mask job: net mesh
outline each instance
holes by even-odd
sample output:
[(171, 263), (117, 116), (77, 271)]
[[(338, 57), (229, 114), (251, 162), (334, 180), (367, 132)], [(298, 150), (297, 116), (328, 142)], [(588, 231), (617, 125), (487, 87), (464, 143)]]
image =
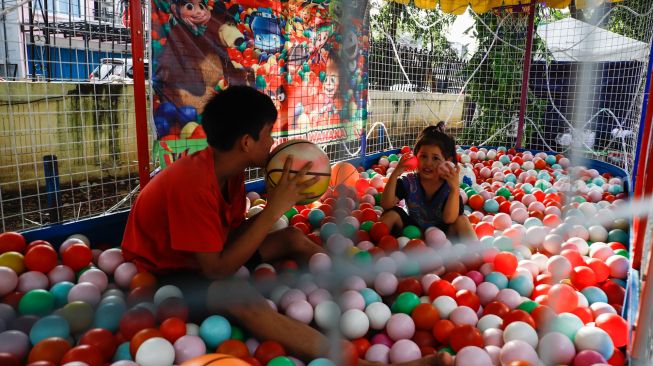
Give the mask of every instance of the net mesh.
[[(0, 231), (18, 230), (64, 221), (75, 220), (129, 207), (129, 194), (138, 184), (134, 113), (131, 50), (131, 35), (126, 23), (126, 5), (117, 0), (92, 1), (88, 0), (35, 0), (31, 1), (3, 1), (1, 10), (0, 49)], [(144, 19), (147, 19), (147, 7), (143, 5)]]

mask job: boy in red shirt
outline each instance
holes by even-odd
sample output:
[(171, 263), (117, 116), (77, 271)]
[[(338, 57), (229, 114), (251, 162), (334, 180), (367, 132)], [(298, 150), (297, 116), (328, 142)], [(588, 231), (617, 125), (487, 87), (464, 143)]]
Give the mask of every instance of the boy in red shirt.
[[(125, 259), (134, 262), (139, 269), (163, 275), (163, 279), (171, 279), (184, 290), (186, 301), (205, 298), (208, 282), (202, 278), (222, 280), (231, 276), (242, 266), (252, 261), (271, 262), (290, 257), (305, 264), (313, 254), (324, 250), (293, 227), (269, 233), (275, 222), (298, 201), (305, 198), (301, 191), (314, 183), (318, 178), (306, 179), (305, 175), (311, 164), (307, 163), (300, 172), (292, 176), (288, 173), (292, 157), (286, 163), (284, 172), (276, 188), (269, 192), (265, 209), (254, 218), (245, 221), (244, 169), (251, 167), (264, 167), (273, 143), (271, 130), (277, 118), (277, 111), (269, 97), (251, 88), (243, 86), (232, 86), (211, 99), (204, 108), (203, 123), (209, 147), (179, 160), (156, 176), (140, 193), (131, 210), (122, 244)], [(274, 311), (254, 289), (242, 282), (235, 285), (229, 281), (215, 281), (209, 288), (209, 308), (232, 317), (242, 326), (259, 339), (279, 341), (290, 354), (309, 360), (328, 355), (329, 345), (327, 338), (313, 328)], [(436, 357), (432, 356), (420, 360), (416, 365), (434, 364)], [(190, 297), (185, 287), (192, 288)], [(235, 290), (241, 296), (232, 296)]]

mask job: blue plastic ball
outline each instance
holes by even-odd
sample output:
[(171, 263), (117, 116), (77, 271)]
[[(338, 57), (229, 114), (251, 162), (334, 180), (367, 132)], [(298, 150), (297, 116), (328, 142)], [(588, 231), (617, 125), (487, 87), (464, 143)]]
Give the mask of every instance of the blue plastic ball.
[(531, 217), (527, 219), (526, 219), (523, 225), (524, 225), (524, 227), (528, 229), (528, 228), (538, 226), (543, 226), (543, 225), (542, 221), (535, 217)]
[(612, 229), (608, 234), (608, 241), (611, 242), (618, 242), (627, 246), (629, 245), (629, 236), (627, 232), (621, 229)]
[(497, 286), (499, 290), (507, 288), (509, 282), (507, 277), (503, 274), (499, 272), (491, 272), (485, 276), (485, 281), (488, 282), (492, 283)]
[(502, 164), (506, 165), (510, 163), (510, 158), (506, 155), (502, 155), (499, 159), (499, 160)]
[(325, 213), (321, 210), (317, 209), (313, 209), (309, 212), (308, 216), (308, 220), (311, 225), (315, 228), (319, 227), (322, 221), (325, 217)]
[(489, 199), (484, 202), (483, 208), (486, 212), (490, 213), (494, 213), (498, 212), (499, 208), (499, 204), (496, 200), (492, 199)]
[(195, 107), (188, 105), (186, 105), (179, 108), (178, 111), (180, 122), (183, 124), (190, 122), (197, 122), (197, 111)]
[(179, 121), (179, 115), (176, 107), (173, 103), (167, 102), (163, 102), (165, 103), (161, 103), (154, 114), (155, 117), (161, 117), (166, 119), (170, 123), (174, 123)]
[(510, 173), (505, 176), (504, 181), (508, 183), (508, 182), (512, 183), (516, 183), (517, 182), (517, 178), (514, 173)]
[(379, 302), (382, 300), (380, 296), (372, 289), (368, 288), (364, 288), (364, 289), (359, 290), (359, 292), (363, 297), (365, 301), (365, 307), (366, 307), (372, 303)]
[(549, 165), (551, 166), (555, 164), (556, 162), (556, 157), (552, 155), (547, 155), (545, 159), (545, 162)]
[(228, 320), (222, 316), (216, 315), (212, 315), (204, 320), (200, 326), (199, 335), (204, 341), (210, 349), (214, 349), (224, 341), (230, 338), (232, 329)]
[(598, 287), (592, 286), (584, 288), (581, 292), (587, 299), (590, 305), (597, 302), (608, 303), (608, 298), (604, 291)]
[(493, 239), (492, 245), (497, 248), (501, 251), (509, 251), (513, 249), (513, 243), (512, 239), (506, 236), (499, 236)]
[(573, 342), (576, 334), (580, 328), (584, 325), (581, 319), (577, 316), (573, 314), (569, 313), (561, 313), (551, 321), (548, 331), (553, 332), (557, 332), (562, 334), (566, 336)]
[(73, 283), (67, 281), (63, 281), (55, 284), (51, 287), (49, 291), (54, 296), (55, 302), (55, 308), (59, 308), (63, 306), (68, 303), (67, 297), (70, 290), (74, 285)]
[(320, 236), (323, 241), (325, 241), (332, 235), (338, 232), (338, 226), (334, 223), (329, 222), (322, 225), (322, 226), (320, 230)]
[(529, 183), (524, 183), (521, 187), (521, 188), (523, 192), (528, 194), (532, 192), (533, 188), (533, 185)]
[(307, 366), (336, 366), (334, 362), (326, 358), (317, 358), (308, 363)]
[(113, 361), (115, 362), (123, 360), (132, 361), (133, 361), (133, 359), (130, 352), (130, 342), (122, 342), (117, 348), (114, 354)]
[(112, 332), (116, 332), (119, 328), (120, 321), (123, 315), (127, 311), (125, 304), (120, 302), (108, 302), (100, 305), (97, 309), (94, 318), (94, 327), (106, 329)]
[(532, 280), (527, 277), (523, 275), (519, 275), (512, 278), (509, 282), (508, 287), (518, 292), (522, 296), (530, 296), (533, 290), (534, 286)]
[(29, 334), (30, 342), (35, 345), (42, 340), (51, 337), (56, 337), (67, 338), (70, 334), (70, 327), (66, 319), (58, 315), (49, 315), (38, 320), (32, 327)]
[(166, 118), (159, 116), (155, 117), (154, 118), (154, 123), (156, 128), (157, 134), (157, 136), (162, 137), (168, 134), (170, 129), (170, 124)]

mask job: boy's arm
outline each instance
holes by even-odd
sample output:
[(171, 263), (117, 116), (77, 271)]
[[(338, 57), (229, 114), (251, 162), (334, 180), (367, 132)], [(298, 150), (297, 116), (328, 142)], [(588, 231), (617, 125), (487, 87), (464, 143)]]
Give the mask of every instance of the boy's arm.
[(398, 164), (393, 171), (390, 176), (383, 191), (381, 199), (381, 207), (385, 210), (390, 209), (396, 205), (398, 199), (396, 195), (397, 182), (399, 177), (402, 175), (406, 168), (405, 164), (405, 159), (402, 157)]
[(443, 212), (443, 221), (447, 224), (451, 224), (455, 222), (460, 213), (460, 200), (459, 196), (460, 194), (459, 190), (460, 190), (458, 182), (459, 178), (460, 167), (456, 164), (453, 168), (449, 167), (447, 173), (442, 175), (442, 177), (446, 182), (449, 185), (450, 191), (445, 204)]
[(311, 163), (307, 163), (294, 177), (289, 178), (289, 170), (292, 163), (292, 158), (288, 158), (284, 167), (284, 172), (276, 188), (269, 194), (267, 207), (250, 223), (239, 233), (229, 236), (221, 252), (206, 252), (196, 253), (196, 258), (202, 273), (209, 278), (222, 278), (230, 276), (249, 260), (268, 234), (275, 222), (298, 201), (306, 197), (300, 192), (316, 182), (317, 176), (308, 180), (304, 180), (306, 173), (311, 167)]

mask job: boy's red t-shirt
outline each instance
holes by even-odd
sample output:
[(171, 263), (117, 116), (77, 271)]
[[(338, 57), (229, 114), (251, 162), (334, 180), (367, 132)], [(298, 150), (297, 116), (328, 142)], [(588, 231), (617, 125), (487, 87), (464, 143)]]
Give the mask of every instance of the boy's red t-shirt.
[(139, 269), (159, 273), (164, 273), (181, 270), (198, 270), (194, 252), (217, 252), (221, 251), (230, 231), (242, 224), (245, 218), (246, 203), (244, 181), (244, 173), (227, 180), (228, 196), (225, 200), (219, 188), (215, 173), (212, 149), (210, 147), (180, 159), (154, 177), (140, 193), (131, 210), (122, 242), (122, 249), (125, 260), (132, 261)]

